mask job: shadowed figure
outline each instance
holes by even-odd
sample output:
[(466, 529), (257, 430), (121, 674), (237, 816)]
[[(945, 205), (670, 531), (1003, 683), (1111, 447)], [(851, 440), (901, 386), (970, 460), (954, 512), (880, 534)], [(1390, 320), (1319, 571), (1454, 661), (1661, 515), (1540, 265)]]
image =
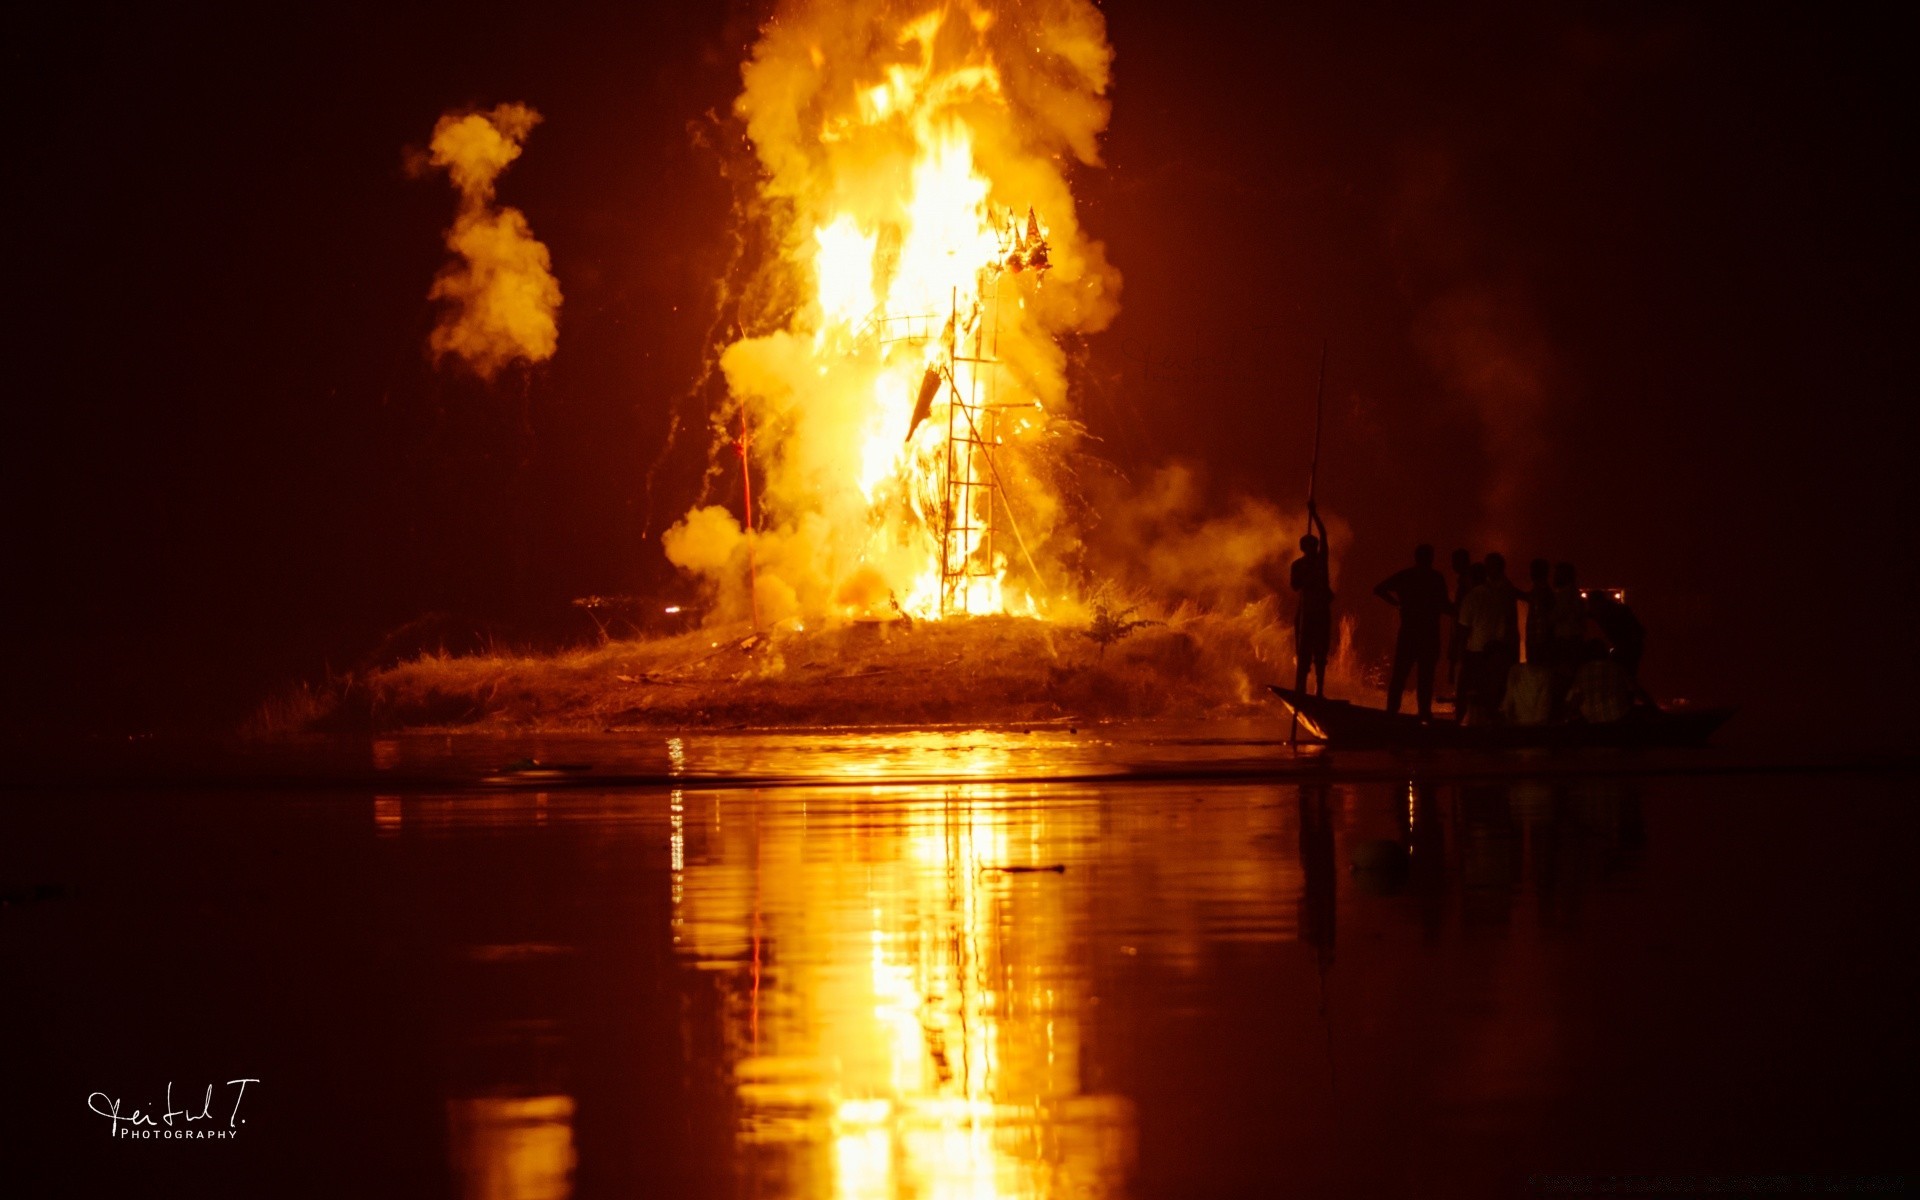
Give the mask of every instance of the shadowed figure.
[(1295, 615), (1296, 691), (1305, 691), (1310, 667), (1315, 675), (1314, 695), (1324, 695), (1324, 677), (1331, 641), (1333, 592), (1330, 585), (1329, 550), (1325, 526), (1311, 500), (1308, 505), (1308, 534), (1300, 539), (1301, 556), (1291, 565), (1290, 584), (1297, 597)]
[(1525, 659), (1530, 664), (1545, 666), (1550, 658), (1553, 622), (1551, 618), (1556, 595), (1550, 580), (1551, 566), (1547, 559), (1537, 558), (1530, 563), (1530, 583), (1526, 594), (1527, 614), (1525, 620)]
[(1569, 562), (1560, 562), (1554, 567), (1550, 643), (1547, 661), (1550, 669), (1557, 716), (1565, 716), (1565, 698), (1583, 657), (1588, 612), (1586, 602), (1580, 593), (1575, 566)]
[(1486, 579), (1470, 590), (1459, 605), (1458, 618), (1467, 635), (1457, 707), (1467, 723), (1491, 723), (1504, 698), (1509, 670), (1517, 658), (1520, 633), (1518, 626), (1518, 592), (1507, 578), (1504, 556), (1494, 551), (1484, 559)]
[(1433, 566), (1434, 547), (1423, 543), (1414, 550), (1414, 564), (1377, 585), (1374, 593), (1400, 611), (1399, 629), (1388, 692), (1387, 712), (1398, 713), (1408, 675), (1417, 669), (1417, 712), (1422, 719), (1430, 718), (1434, 678), (1440, 652), (1441, 618), (1453, 611), (1444, 577)]
[[(1471, 589), (1484, 580), (1484, 568), (1473, 562), (1470, 551), (1465, 548), (1458, 548), (1452, 553), (1450, 561), (1455, 577), (1455, 587), (1452, 597), (1452, 611), (1455, 615), (1449, 642), (1447, 684), (1458, 689), (1460, 668), (1463, 660), (1467, 635), (1465, 628), (1458, 619), (1459, 606)], [(1456, 696), (1456, 708), (1460, 707)]]

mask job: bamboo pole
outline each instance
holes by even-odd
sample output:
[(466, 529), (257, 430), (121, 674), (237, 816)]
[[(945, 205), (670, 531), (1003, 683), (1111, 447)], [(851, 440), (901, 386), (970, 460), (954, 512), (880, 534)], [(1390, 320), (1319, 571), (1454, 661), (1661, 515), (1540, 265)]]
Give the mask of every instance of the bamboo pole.
[[(1313, 511), (1316, 499), (1317, 477), (1324, 417), (1324, 383), (1329, 339), (1323, 338), (1316, 386), (1314, 439), (1311, 457), (1307, 503), (1306, 533), (1312, 534), (1314, 525)], [(1295, 708), (1290, 721), (1289, 744), (1298, 746), (1299, 714)], [(1295, 645), (1296, 663), (1302, 651), (1298, 643), (1299, 624), (1296, 618)], [(1329, 548), (1323, 543), (1320, 548), (1321, 555), (1329, 555)]]

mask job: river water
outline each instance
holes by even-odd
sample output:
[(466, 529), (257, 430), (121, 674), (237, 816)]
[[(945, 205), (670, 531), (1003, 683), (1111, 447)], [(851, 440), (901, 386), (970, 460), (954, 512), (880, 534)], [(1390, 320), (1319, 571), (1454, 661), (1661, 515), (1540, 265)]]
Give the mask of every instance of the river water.
[[(526, 746), (421, 740), (372, 747), (373, 765), (410, 785), (258, 790), (242, 786), (18, 791), (6, 798), (0, 860), (8, 1067), (1, 1143), (7, 1194), (824, 1197), (1492, 1196), (1546, 1194), (1632, 1175), (1709, 1182), (1754, 1175), (1855, 1183), (1909, 1168), (1916, 1039), (1915, 777), (1902, 772), (1637, 773), (1630, 762), (1461, 772), (1383, 761), (1252, 779), (1242, 768), (1272, 748), (1182, 731), (1135, 739), (1044, 730), (619, 743), (623, 770), (687, 776), (655, 786), (433, 790), (419, 779), (522, 755)], [(605, 742), (533, 746), (540, 756), (610, 757)]]

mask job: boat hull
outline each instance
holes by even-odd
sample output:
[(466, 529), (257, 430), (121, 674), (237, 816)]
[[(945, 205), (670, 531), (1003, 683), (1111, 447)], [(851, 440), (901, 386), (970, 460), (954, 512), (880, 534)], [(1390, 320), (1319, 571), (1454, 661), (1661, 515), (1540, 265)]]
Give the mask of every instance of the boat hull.
[(1531, 726), (1463, 726), (1451, 721), (1422, 721), (1415, 716), (1362, 707), (1349, 702), (1316, 697), (1274, 684), (1268, 686), (1297, 716), (1305, 731), (1338, 749), (1497, 749), (1609, 747), (1680, 747), (1705, 745), (1715, 731), (1733, 715), (1734, 709), (1722, 708), (1676, 711), (1640, 710), (1619, 722), (1597, 726), (1577, 723)]

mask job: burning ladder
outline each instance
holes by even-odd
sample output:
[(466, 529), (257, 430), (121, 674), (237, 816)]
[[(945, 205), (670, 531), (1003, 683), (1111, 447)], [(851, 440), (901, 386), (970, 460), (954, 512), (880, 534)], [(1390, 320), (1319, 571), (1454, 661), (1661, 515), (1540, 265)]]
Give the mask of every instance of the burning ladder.
[(1046, 271), (1049, 253), (1045, 236), (1030, 208), (1024, 233), (1011, 213), (1001, 242), (1002, 257), (979, 273), (979, 296), (963, 322), (957, 285), (950, 290), (950, 309), (943, 326), (938, 313), (902, 314), (874, 313), (861, 328), (860, 339), (923, 346), (938, 336), (944, 339), (944, 363), (935, 368), (947, 390), (948, 408), (942, 483), (939, 614), (999, 611), (1003, 553), (996, 547), (1003, 521), (1037, 580), (1039, 573), (1007, 501), (993, 450), (1003, 444), (999, 435), (1000, 414), (1012, 405), (999, 401), (998, 320), (1001, 284), (1007, 271)]
[[(997, 325), (999, 272), (993, 272), (968, 329), (962, 328), (955, 289), (947, 332), (948, 416), (945, 455), (945, 486), (942, 506), (941, 585), (941, 615), (997, 609), (996, 516), (1005, 509), (997, 469), (990, 456), (998, 442), (998, 392)], [(972, 345), (966, 348), (963, 340), (970, 332)]]
[(997, 315), (1000, 271), (983, 272), (983, 296), (970, 314), (960, 314), (957, 288), (952, 289), (949, 314), (873, 314), (861, 329), (861, 338), (888, 344), (921, 345), (942, 339), (943, 360), (937, 366), (948, 400), (940, 516), (940, 614), (947, 615), (998, 610), (998, 568), (996, 546), (1000, 522), (1006, 513), (997, 467), (990, 455), (999, 444), (998, 414), (1005, 406), (998, 401)]

